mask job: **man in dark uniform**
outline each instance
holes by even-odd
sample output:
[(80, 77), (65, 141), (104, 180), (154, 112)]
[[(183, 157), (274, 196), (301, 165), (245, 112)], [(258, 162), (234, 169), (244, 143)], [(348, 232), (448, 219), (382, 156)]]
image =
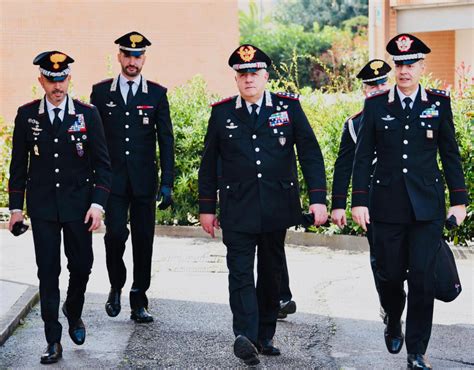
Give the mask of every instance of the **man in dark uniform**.
[[(199, 173), (199, 193), (200, 221), (204, 230), (212, 236), (219, 225), (216, 215), (217, 190), (219, 186), (220, 221), (223, 231), (223, 241), (227, 248), (227, 264), (229, 271), (230, 304), (233, 315), (233, 330), (235, 335), (234, 354), (250, 365), (259, 363), (257, 348), (263, 355), (280, 355), (280, 350), (272, 345), (279, 308), (280, 288), (286, 229), (301, 222), (301, 212), (294, 145), (297, 147), (299, 160), (308, 186), (311, 205), (309, 209), (314, 215), (316, 225), (323, 224), (327, 220), (326, 201), (326, 185), (323, 158), (316, 138), (296, 95), (286, 93), (274, 94), (264, 89), (270, 75), (266, 70), (271, 64), (270, 58), (257, 47), (247, 44), (239, 47), (230, 55), (229, 64), (236, 72), (236, 81), (240, 94), (213, 104), (205, 141), (205, 146)], [(256, 245), (258, 258), (258, 280), (255, 288), (253, 271)], [(217, 177), (219, 157), (221, 160), (221, 179)]]
[[(332, 194), (332, 203), (331, 220), (341, 228), (347, 225), (346, 214), (346, 203), (347, 193), (352, 174), (352, 169), (358, 132), (362, 115), (362, 110), (360, 112), (348, 118), (344, 123), (338, 156), (335, 163), (333, 179)], [(384, 61), (379, 59), (373, 59), (368, 62), (360, 71), (357, 76), (362, 82), (364, 95), (369, 96), (387, 88), (388, 73), (391, 71), (391, 67)], [(376, 287), (378, 292), (378, 279), (376, 273), (376, 262), (373, 247), (371, 231), (369, 226), (367, 234), (367, 238), (369, 243), (370, 261)], [(381, 306), (381, 316), (385, 321), (385, 312)], [(375, 154), (372, 163), (374, 167), (377, 160)]]
[(38, 55), (32, 63), (40, 68), (39, 81), (45, 92), (45, 96), (19, 108), (15, 121), (9, 185), (10, 231), (17, 222), (23, 222), (23, 205), (26, 191), (27, 212), (31, 220), (38, 272), (42, 318), (45, 324), (45, 334), (48, 345), (40, 360), (42, 364), (56, 363), (62, 356), (61, 336), (62, 327), (58, 319), (60, 298), (59, 287), (61, 230), (63, 234), (65, 252), (68, 259), (69, 283), (66, 299), (62, 309), (68, 320), (70, 337), (78, 346), (85, 342), (86, 331), (81, 317), (84, 301), (84, 295), (93, 263), (92, 232), (100, 226), (102, 215), (110, 190), (111, 168), (100, 117), (95, 108), (73, 99), (67, 94), (70, 78), (70, 65), (74, 60), (62, 52), (48, 51)]
[[(388, 323), (384, 334), (387, 347), (391, 353), (399, 352), (403, 344), (401, 317), (405, 301), (403, 282), (405, 273), (408, 268), (408, 303), (406, 323), (406, 339), (408, 368), (431, 369), (425, 355), (431, 332), (434, 297), (434, 262), (446, 215), (443, 177), (437, 165), (437, 153), (439, 153), (450, 194), (450, 205), (448, 216), (454, 215), (459, 226), (465, 218), (468, 199), (458, 146), (456, 142), (449, 94), (441, 90), (424, 89), (419, 83), (424, 67), (424, 57), (431, 51), (421, 40), (410, 34), (401, 34), (394, 37), (387, 45), (387, 50), (393, 57), (395, 64), (396, 86), (387, 91), (366, 99), (356, 150), (353, 174), (352, 214), (355, 221), (365, 229), (371, 222), (382, 304), (388, 315)], [(374, 149), (377, 153), (377, 163), (369, 191), (369, 185)]]
[(118, 60), (121, 66), (121, 74), (113, 79), (103, 81), (93, 86), (90, 102), (98, 108), (102, 118), (113, 171), (111, 195), (106, 210), (106, 233), (104, 238), (106, 250), (106, 262), (111, 287), (105, 307), (107, 314), (112, 317), (117, 316), (121, 310), (120, 295), (126, 280), (126, 269), (123, 259), (125, 244), (129, 234), (127, 223), (129, 213), (132, 238), (133, 258), (133, 281), (130, 293), (131, 319), (140, 323), (154, 321), (148, 310), (148, 301), (146, 293), (150, 285), (158, 180), (156, 145), (157, 140), (160, 149), (161, 183), (158, 197), (162, 199), (159, 209), (167, 209), (172, 203), (171, 190), (173, 185), (174, 171), (174, 139), (166, 88), (143, 77), (141, 71), (146, 59), (145, 50), (151, 43), (146, 37), (137, 32), (130, 32), (114, 41), (119, 45)]

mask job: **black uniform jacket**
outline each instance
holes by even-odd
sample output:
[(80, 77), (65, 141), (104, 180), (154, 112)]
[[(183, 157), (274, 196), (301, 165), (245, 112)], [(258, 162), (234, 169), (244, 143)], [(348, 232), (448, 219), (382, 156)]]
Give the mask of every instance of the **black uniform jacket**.
[(357, 139), (357, 133), (360, 126), (360, 123), (362, 111), (346, 119), (344, 124), (338, 155), (335, 163), (332, 190), (332, 209), (345, 209), (346, 207), (347, 192), (352, 174), (353, 161), (355, 154), (355, 150)]
[(53, 133), (53, 128), (45, 107), (45, 98), (31, 102), (19, 108), (15, 121), (9, 185), (9, 209), (22, 209), (26, 190), (27, 211), (30, 217), (50, 221), (68, 222), (83, 219), (92, 202), (105, 206), (110, 191), (111, 175), (111, 168), (102, 125), (97, 109), (67, 96), (66, 109), (63, 120), (57, 132)]
[(167, 89), (158, 84), (147, 80), (142, 76), (140, 85), (130, 104), (125, 105), (118, 82), (119, 77), (103, 81), (93, 86), (91, 101), (98, 109), (102, 118), (113, 171), (112, 193), (119, 195), (125, 195), (127, 191), (127, 184), (130, 183), (134, 196), (152, 196), (156, 195), (158, 183), (158, 171), (157, 164), (156, 143), (158, 139), (161, 170), (161, 185), (173, 187), (174, 171), (174, 140), (172, 124), (170, 117), (169, 105), (166, 93)]
[(370, 199), (371, 219), (381, 222), (400, 223), (412, 221), (413, 215), (416, 220), (425, 221), (445, 218), (444, 180), (437, 164), (437, 153), (439, 152), (443, 167), (445, 177), (450, 193), (450, 205), (468, 204), (467, 194), (458, 146), (456, 141), (449, 95), (446, 91), (420, 88), (408, 119), (404, 113), (395, 86), (388, 90), (366, 99), (357, 144), (353, 172), (353, 187), (352, 206), (369, 206), (369, 196), (368, 192), (374, 149), (377, 154), (377, 162), (370, 190)]
[[(326, 204), (326, 184), (323, 158), (317, 140), (296, 96), (288, 93), (274, 94), (266, 91), (256, 124), (252, 123), (245, 101), (239, 96), (226, 99), (213, 105), (205, 141), (205, 146), (199, 173), (199, 199), (200, 213), (214, 214), (216, 210), (216, 193), (219, 186), (220, 220), (223, 229), (243, 232), (256, 233), (280, 230), (301, 222), (301, 210), (297, 177), (296, 157), (294, 147), (296, 145), (299, 160), (306, 181), (308, 185), (310, 202)], [(218, 173), (222, 175), (218, 182)]]

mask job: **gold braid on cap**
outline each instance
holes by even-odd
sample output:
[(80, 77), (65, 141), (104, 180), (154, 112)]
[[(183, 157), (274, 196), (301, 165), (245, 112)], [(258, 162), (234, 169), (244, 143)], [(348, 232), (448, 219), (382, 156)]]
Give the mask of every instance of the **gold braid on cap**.
[(374, 75), (377, 76), (379, 73), (378, 69), (382, 68), (383, 66), (383, 62), (381, 61), (375, 61), (370, 64), (370, 68), (374, 71)]
[(55, 69), (59, 69), (60, 65), (59, 64), (60, 62), (64, 62), (66, 59), (66, 55), (59, 53), (55, 53), (50, 56), (50, 61), (55, 64), (53, 64), (53, 68)]
[(130, 36), (130, 41), (132, 42), (131, 46), (134, 48), (136, 47), (136, 43), (139, 43), (143, 41), (143, 36), (136, 34), (134, 34)]

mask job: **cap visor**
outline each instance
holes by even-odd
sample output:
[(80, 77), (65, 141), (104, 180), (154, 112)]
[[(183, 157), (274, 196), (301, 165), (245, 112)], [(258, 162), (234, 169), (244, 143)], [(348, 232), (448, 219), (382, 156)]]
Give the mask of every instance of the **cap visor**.
[(409, 59), (411, 60), (406, 60), (394, 61), (395, 64), (400, 65), (409, 65), (417, 62), (423, 59)]
[(241, 69), (236, 72), (241, 73), (249, 73), (256, 72), (261, 69), (257, 68), (247, 68), (245, 69)]
[(143, 51), (135, 51), (121, 50), (124, 55), (129, 56), (139, 57), (140, 56), (145, 52)]
[(61, 76), (52, 77), (44, 75), (43, 76), (50, 81), (55, 82), (60, 82), (65, 80), (68, 76), (69, 75)]

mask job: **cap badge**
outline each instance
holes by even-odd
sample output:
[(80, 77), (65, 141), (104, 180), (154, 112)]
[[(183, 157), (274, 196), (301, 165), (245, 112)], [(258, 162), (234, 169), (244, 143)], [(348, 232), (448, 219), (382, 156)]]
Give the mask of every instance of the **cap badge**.
[(413, 42), (408, 36), (401, 36), (395, 41), (399, 50), (399, 51), (404, 52), (408, 51), (410, 49)]
[(66, 55), (59, 53), (55, 53), (50, 56), (50, 61), (55, 64), (53, 64), (53, 68), (55, 69), (59, 69), (60, 65), (59, 64), (60, 62), (64, 62), (66, 59)]
[(380, 74), (379, 73), (378, 69), (382, 68), (383, 66), (383, 62), (381, 61), (375, 61), (370, 64), (370, 68), (374, 71), (374, 75), (376, 76)]
[(136, 43), (139, 43), (143, 41), (143, 36), (142, 36), (138, 34), (132, 34), (134, 35), (130, 35), (131, 46), (134, 48), (136, 47)]
[(241, 46), (237, 52), (241, 58), (244, 62), (249, 62), (253, 59), (256, 52), (256, 48), (255, 50), (252, 46)]

